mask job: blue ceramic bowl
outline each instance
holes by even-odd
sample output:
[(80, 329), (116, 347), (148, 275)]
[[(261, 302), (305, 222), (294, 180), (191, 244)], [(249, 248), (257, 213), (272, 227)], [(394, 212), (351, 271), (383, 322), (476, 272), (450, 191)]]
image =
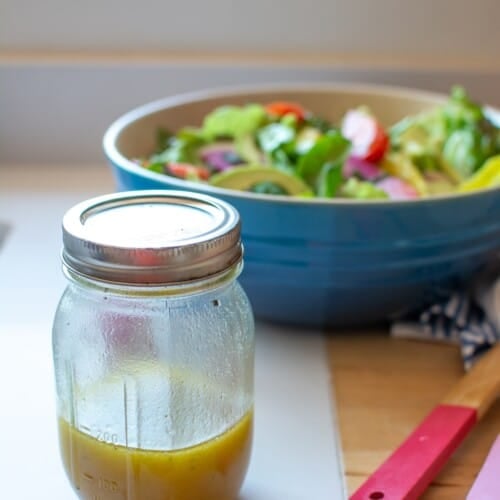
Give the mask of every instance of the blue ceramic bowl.
[(242, 234), (245, 247), (245, 265), (241, 281), (250, 298), (257, 317), (279, 322), (316, 326), (351, 326), (372, 324), (414, 311), (467, 280), (500, 250), (500, 189), (485, 190), (469, 194), (401, 202), (299, 199), (239, 192), (181, 180), (150, 172), (137, 165), (129, 159), (150, 155), (155, 146), (155, 132), (160, 125), (175, 130), (183, 126), (200, 124), (204, 115), (219, 105), (290, 100), (301, 103), (310, 110), (335, 121), (349, 108), (365, 103), (386, 125), (435, 105), (443, 100), (443, 96), (418, 91), (376, 86), (344, 85), (304, 85), (224, 90), (172, 97), (143, 106), (127, 113), (111, 125), (104, 137), (104, 150), (114, 174), (119, 190), (148, 189), (180, 189), (203, 192), (225, 200), (237, 208), (242, 218)]

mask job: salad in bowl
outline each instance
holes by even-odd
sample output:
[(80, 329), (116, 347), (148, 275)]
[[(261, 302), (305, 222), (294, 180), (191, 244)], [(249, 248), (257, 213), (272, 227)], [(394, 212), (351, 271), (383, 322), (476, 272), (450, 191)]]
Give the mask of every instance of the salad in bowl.
[(500, 128), (480, 105), (469, 98), (462, 87), (454, 87), (446, 101), (432, 108), (404, 118), (388, 127), (384, 126), (368, 107), (361, 106), (349, 109), (336, 124), (310, 111), (298, 102), (280, 101), (219, 106), (204, 116), (201, 126), (187, 126), (173, 132), (160, 127), (157, 132), (157, 150), (148, 157), (134, 158), (134, 162), (151, 171), (180, 179), (205, 183), (216, 187), (257, 193), (299, 197), (340, 198), (364, 200), (408, 200), (470, 191), (500, 186)]

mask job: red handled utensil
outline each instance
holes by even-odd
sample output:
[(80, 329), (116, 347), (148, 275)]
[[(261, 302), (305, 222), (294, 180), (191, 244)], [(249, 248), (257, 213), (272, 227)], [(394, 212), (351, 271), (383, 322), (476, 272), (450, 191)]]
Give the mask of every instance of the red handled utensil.
[(383, 464), (366, 480), (350, 498), (350, 500), (416, 500), (422, 494), (439, 471), (476, 423), (484, 415), (500, 393), (500, 342), (481, 358), (463, 378), (459, 381), (442, 401), (423, 421)]

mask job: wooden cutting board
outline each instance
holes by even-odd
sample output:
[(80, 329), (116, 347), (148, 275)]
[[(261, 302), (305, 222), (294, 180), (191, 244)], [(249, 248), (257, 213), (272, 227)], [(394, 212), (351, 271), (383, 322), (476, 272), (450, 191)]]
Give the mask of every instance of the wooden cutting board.
[[(464, 374), (458, 347), (450, 345), (389, 338), (387, 331), (362, 333), (358, 332), (334, 333), (327, 338), (327, 350), (332, 378), (332, 390), (335, 394), (348, 489), (351, 494), (397, 447)], [(500, 399), (465, 440), (422, 498), (426, 500), (457, 500), (465, 497), (482, 465), (493, 442), (500, 431)]]

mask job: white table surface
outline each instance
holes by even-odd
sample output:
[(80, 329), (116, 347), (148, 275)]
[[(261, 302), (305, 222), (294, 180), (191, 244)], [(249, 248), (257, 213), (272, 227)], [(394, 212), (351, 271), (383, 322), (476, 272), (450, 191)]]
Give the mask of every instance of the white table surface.
[[(75, 498), (60, 464), (56, 427), (55, 402), (51, 353), (51, 323), (58, 299), (65, 285), (59, 262), (61, 239), (60, 225), (63, 213), (72, 205), (87, 198), (115, 190), (106, 165), (93, 167), (0, 167), (0, 223), (7, 222), (11, 227), (0, 249), (0, 478), (2, 484), (0, 498), (8, 500), (70, 500)], [(256, 378), (256, 412), (255, 435), (251, 463), (239, 500), (333, 500), (345, 498), (345, 488), (341, 463), (323, 341), (320, 332), (292, 330), (257, 322)]]

